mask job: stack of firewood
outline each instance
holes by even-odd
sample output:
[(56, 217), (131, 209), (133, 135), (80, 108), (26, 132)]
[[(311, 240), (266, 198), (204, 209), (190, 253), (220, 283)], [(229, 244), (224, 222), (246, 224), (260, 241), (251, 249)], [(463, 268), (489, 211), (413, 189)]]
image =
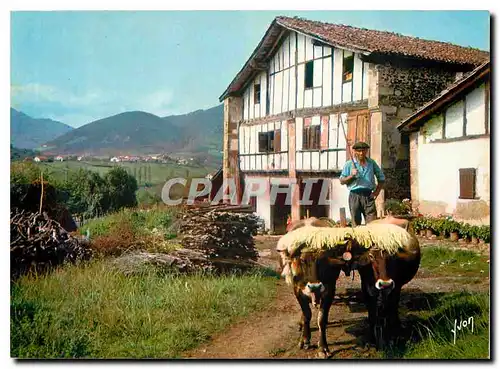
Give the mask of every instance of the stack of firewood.
[(79, 239), (70, 235), (59, 223), (49, 218), (46, 213), (31, 212), (14, 208), (11, 211), (10, 221), (11, 241), (10, 245), (11, 263), (11, 276), (16, 277), (30, 270), (43, 271), (65, 262), (74, 262), (87, 259), (91, 257), (91, 251), (87, 242), (83, 239)]
[(202, 253), (210, 263), (219, 265), (223, 264), (228, 265), (232, 264), (236, 267), (256, 261), (258, 256), (258, 252), (255, 247), (253, 236), (256, 235), (259, 224), (259, 218), (247, 210), (249, 207), (210, 206), (209, 209), (201, 207), (193, 208), (186, 211), (183, 216), (180, 229), (183, 238), (181, 242), (185, 249), (195, 250)]

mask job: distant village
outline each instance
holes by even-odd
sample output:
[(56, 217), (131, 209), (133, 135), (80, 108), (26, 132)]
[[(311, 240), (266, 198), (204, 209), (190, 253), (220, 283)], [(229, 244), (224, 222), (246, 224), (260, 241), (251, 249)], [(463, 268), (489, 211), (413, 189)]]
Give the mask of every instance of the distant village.
[(55, 156), (51, 155), (40, 155), (32, 157), (28, 157), (24, 159), (25, 161), (44, 162), (53, 162), (76, 161), (107, 161), (115, 163), (124, 162), (140, 163), (145, 162), (186, 165), (193, 165), (204, 164), (197, 158), (191, 157), (187, 158), (172, 156), (165, 154), (158, 155), (144, 155), (140, 156), (134, 155), (122, 155), (110, 157), (97, 156), (71, 155), (59, 155)]

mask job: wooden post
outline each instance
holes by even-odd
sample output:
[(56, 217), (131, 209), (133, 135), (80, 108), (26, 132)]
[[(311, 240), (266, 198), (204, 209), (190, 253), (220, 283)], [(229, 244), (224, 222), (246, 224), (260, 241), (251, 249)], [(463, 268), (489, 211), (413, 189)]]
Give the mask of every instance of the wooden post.
[(43, 199), (44, 190), (43, 175), (43, 170), (42, 168), (41, 175), (41, 188), (40, 203), (40, 207), (39, 211), (40, 215), (42, 213)]
[(346, 214), (345, 209), (346, 208), (342, 207), (338, 210), (340, 210), (340, 226), (342, 227), (346, 227), (347, 225)]

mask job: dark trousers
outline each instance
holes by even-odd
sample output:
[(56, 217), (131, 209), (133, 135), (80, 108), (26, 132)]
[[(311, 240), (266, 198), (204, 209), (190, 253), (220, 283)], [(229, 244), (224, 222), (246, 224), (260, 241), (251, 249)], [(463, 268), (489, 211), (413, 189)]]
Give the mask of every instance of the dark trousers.
[(361, 215), (363, 214), (366, 224), (378, 218), (376, 210), (375, 200), (371, 194), (371, 191), (366, 193), (359, 193), (351, 191), (349, 195), (349, 206), (351, 215), (352, 225), (355, 226), (361, 225)]

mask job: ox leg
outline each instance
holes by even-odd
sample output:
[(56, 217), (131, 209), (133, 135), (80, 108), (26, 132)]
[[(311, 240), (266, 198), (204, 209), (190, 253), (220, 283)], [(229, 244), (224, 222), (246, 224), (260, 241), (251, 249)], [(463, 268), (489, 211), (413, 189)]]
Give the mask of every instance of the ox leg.
[(388, 323), (390, 334), (389, 332), (389, 337), (390, 341), (397, 338), (400, 332), (401, 324), (399, 317), (399, 306), (401, 291), (401, 287), (400, 286), (394, 288), (390, 295), (389, 300), (389, 306), (388, 316), (389, 320)]
[(318, 356), (324, 358), (328, 358), (330, 355), (330, 353), (327, 342), (326, 333), (327, 326), (329, 313), (333, 300), (333, 296), (335, 295), (335, 288), (333, 288), (332, 292), (327, 294), (327, 295), (323, 300), (320, 309), (318, 313), (318, 324), (320, 336), (319, 343), (319, 347)]
[(302, 349), (302, 348), (307, 349), (310, 347), (311, 334), (310, 327), (310, 323), (312, 316), (312, 312), (309, 304), (309, 300), (303, 295), (298, 295), (297, 298), (302, 310), (302, 334), (299, 343), (299, 348)]

